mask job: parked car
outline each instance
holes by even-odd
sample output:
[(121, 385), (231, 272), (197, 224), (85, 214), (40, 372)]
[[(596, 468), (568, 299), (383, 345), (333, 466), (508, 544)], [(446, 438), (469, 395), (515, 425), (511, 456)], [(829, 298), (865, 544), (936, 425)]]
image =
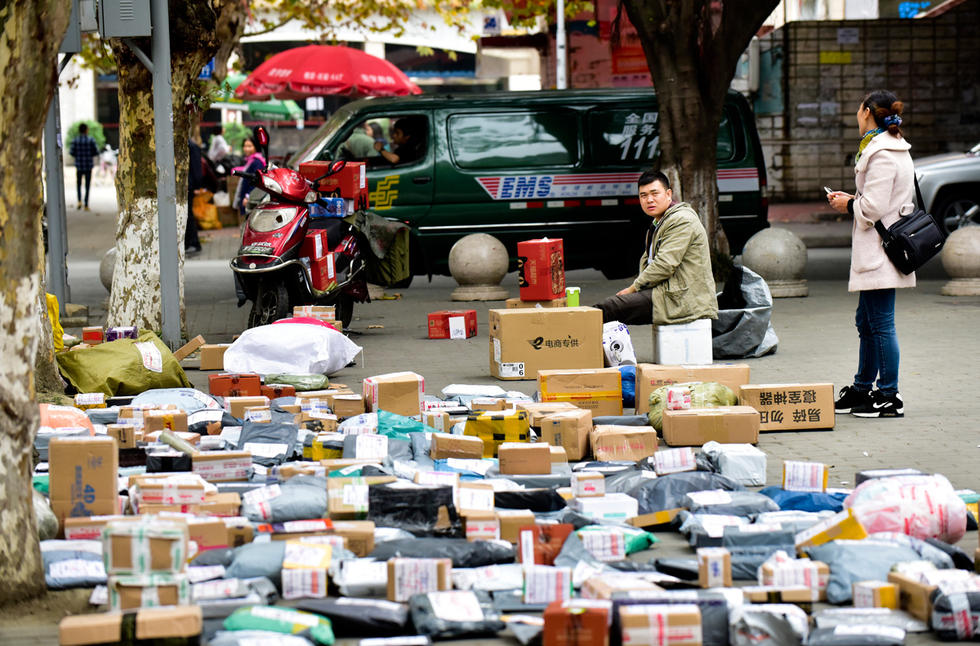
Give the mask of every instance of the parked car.
[(915, 170), (926, 211), (930, 213), (940, 224), (949, 233), (962, 226), (980, 224), (980, 142), (968, 152), (944, 154), (914, 159)]
[[(484, 232), (498, 237), (516, 263), (516, 242), (539, 237), (563, 238), (566, 268), (599, 268), (610, 279), (634, 275), (648, 221), (638, 206), (636, 182), (641, 172), (653, 166), (659, 153), (658, 108), (652, 88), (489, 93), (477, 95), (441, 95), (359, 100), (341, 107), (287, 163), (291, 168), (309, 160), (362, 159), (367, 162), (371, 209), (379, 215), (411, 225), (412, 274), (448, 274), (448, 253), (453, 244), (466, 234)], [(764, 159), (751, 108), (742, 94), (729, 92), (718, 133), (717, 155), (720, 219), (735, 254), (751, 235), (768, 226)], [(403, 159), (392, 165), (393, 155), (377, 155), (366, 132), (374, 132), (374, 140), (391, 151), (396, 145)], [(414, 146), (405, 146), (400, 132), (388, 143), (399, 123), (412, 132)], [(364, 157), (351, 156), (355, 149)]]

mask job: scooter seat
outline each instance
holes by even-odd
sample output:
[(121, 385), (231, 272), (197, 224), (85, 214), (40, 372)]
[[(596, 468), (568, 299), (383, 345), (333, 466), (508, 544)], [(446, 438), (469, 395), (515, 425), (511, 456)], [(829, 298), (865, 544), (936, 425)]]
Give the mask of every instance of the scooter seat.
[(332, 249), (338, 245), (347, 232), (349, 226), (343, 219), (327, 218), (311, 218), (308, 222), (308, 230), (327, 230), (327, 243), (329, 248)]

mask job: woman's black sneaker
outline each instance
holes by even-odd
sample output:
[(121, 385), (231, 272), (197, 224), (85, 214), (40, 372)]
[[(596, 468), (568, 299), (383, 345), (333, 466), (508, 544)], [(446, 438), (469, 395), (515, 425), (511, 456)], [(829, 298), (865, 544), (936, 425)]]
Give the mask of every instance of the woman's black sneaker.
[(838, 398), (835, 402), (835, 413), (844, 414), (852, 412), (855, 407), (871, 403), (871, 391), (860, 390), (852, 386), (845, 386), (838, 392)]
[(900, 394), (886, 395), (875, 389), (871, 394), (869, 402), (863, 405), (855, 406), (851, 409), (851, 414), (858, 417), (868, 418), (889, 417), (904, 417), (904, 403)]

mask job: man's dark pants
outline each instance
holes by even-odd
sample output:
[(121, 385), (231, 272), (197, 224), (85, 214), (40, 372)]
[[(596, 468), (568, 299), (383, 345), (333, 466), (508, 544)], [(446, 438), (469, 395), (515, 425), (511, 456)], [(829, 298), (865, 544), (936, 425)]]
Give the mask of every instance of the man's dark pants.
[(613, 295), (594, 305), (594, 307), (601, 309), (603, 313), (603, 322), (618, 321), (626, 324), (639, 325), (652, 324), (652, 290), (645, 289), (638, 292), (624, 295)]
[[(91, 181), (92, 169), (86, 170), (78, 170), (76, 173), (77, 194), (78, 202), (88, 206), (89, 201), (90, 185)], [(83, 200), (83, 194), (82, 190), (83, 186), (83, 178), (84, 180), (84, 203)]]

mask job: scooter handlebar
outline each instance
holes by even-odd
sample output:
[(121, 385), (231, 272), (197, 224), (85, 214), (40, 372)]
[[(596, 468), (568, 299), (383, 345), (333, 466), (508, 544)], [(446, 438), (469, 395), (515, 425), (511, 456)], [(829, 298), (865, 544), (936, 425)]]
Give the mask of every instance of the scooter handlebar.
[(252, 172), (238, 171), (233, 171), (232, 174), (249, 180), (254, 183), (258, 183), (259, 178), (257, 173)]

